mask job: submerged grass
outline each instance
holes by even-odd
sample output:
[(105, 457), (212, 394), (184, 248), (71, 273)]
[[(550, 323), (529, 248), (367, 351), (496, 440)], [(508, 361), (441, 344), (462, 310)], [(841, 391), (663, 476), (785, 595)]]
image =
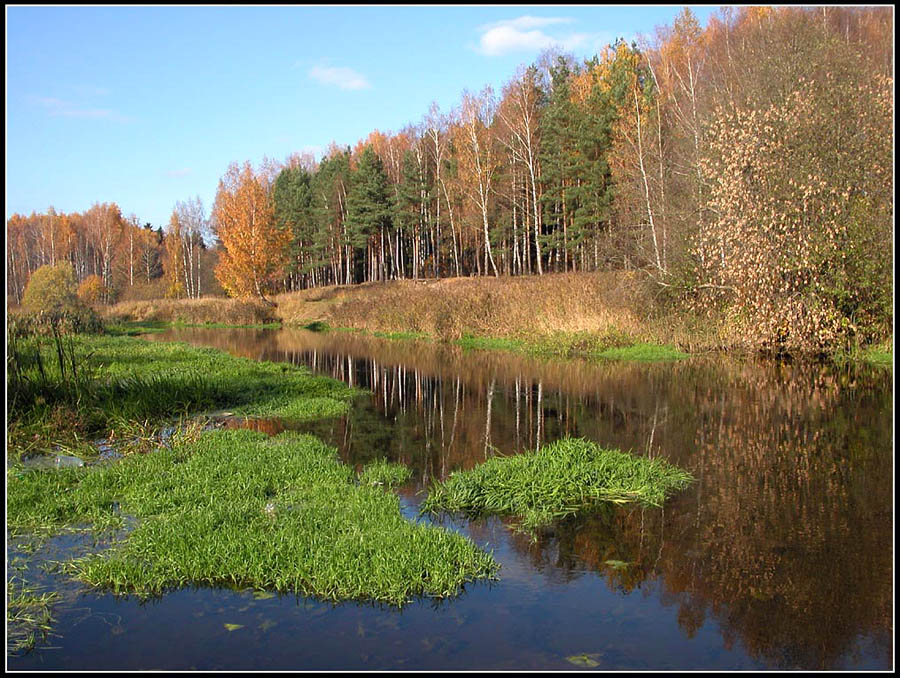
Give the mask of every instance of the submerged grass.
[(466, 581), (493, 576), (499, 568), (490, 556), (461, 535), (436, 527), (410, 522), (401, 514), (398, 496), (370, 483), (358, 483), (352, 470), (337, 459), (336, 451), (312, 436), (286, 432), (275, 437), (247, 430), (205, 432), (198, 439), (149, 454), (128, 457), (115, 464), (70, 471), (32, 471), (9, 475), (9, 524), (18, 530), (42, 521), (92, 521), (109, 525), (121, 514), (138, 518), (137, 525), (122, 542), (105, 551), (66, 563), (63, 570), (87, 584), (113, 592), (155, 596), (175, 587), (194, 585), (251, 587), (335, 600), (370, 599), (401, 605), (414, 595), (444, 597), (457, 593)]
[(651, 505), (661, 505), (667, 495), (688, 485), (693, 480), (689, 473), (662, 460), (637, 457), (620, 451), (604, 449), (589, 441), (578, 439), (563, 439), (528, 454), (493, 458), (472, 470), (452, 473), (445, 482), (435, 482), (422, 506), (424, 512), (459, 512), (471, 515), (493, 514), (519, 517), (525, 530), (533, 531), (564, 517), (593, 507), (603, 502), (641, 502)]
[(38, 641), (46, 637), (50, 632), (53, 620), (51, 606), (60, 597), (53, 592), (40, 592), (18, 576), (12, 576), (7, 581), (7, 654), (23, 653), (32, 650)]

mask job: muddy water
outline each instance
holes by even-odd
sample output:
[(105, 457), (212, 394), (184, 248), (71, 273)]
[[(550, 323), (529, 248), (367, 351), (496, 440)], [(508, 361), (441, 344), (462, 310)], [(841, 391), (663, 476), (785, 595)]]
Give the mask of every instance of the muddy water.
[[(619, 507), (563, 522), (533, 541), (509, 530), (500, 520), (446, 523), (492, 551), (502, 567), (500, 582), (469, 585), (461, 597), (441, 602), (418, 600), (401, 610), (361, 604), (330, 605), (295, 597), (255, 599), (250, 592), (199, 589), (172, 592), (150, 603), (71, 591), (70, 602), (60, 606), (54, 646), (8, 662), (12, 669), (453, 669), (541, 670), (890, 669), (893, 661), (893, 383), (891, 369), (841, 369), (707, 358), (661, 364), (540, 360), (419, 342), (387, 341), (341, 332), (319, 334), (298, 330), (179, 330), (147, 338), (188, 341), (252, 358), (295, 363), (368, 391), (345, 417), (303, 426), (336, 446), (345, 462), (357, 467), (380, 456), (405, 463), (414, 470), (414, 481), (400, 491), (411, 518), (429, 481), (497, 454), (514, 454), (569, 434), (642, 455), (661, 456), (689, 470), (698, 480), (659, 509)], [(274, 433), (292, 424), (263, 420), (251, 425)]]

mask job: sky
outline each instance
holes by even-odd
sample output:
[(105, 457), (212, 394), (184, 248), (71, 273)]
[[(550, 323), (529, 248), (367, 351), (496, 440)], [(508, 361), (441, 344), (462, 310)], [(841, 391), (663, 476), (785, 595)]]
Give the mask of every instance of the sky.
[[(531, 64), (543, 50), (554, 45), (584, 60), (620, 36), (630, 41), (672, 23), (682, 5), (640, 6), (533, 5), (457, 6), (6, 6), (6, 216), (44, 212), (52, 205), (58, 212), (80, 212), (99, 202), (116, 202), (122, 211), (156, 227), (167, 224), (175, 203), (199, 196), (209, 214), (219, 181), (231, 162), (259, 164), (265, 156), (279, 161), (298, 151), (321, 155), (331, 142), (352, 147), (372, 131), (393, 132), (421, 121), (434, 101), (445, 114), (460, 102), (463, 90), (477, 92), (489, 84), (497, 93), (521, 65)], [(703, 26), (717, 7), (689, 6)]]

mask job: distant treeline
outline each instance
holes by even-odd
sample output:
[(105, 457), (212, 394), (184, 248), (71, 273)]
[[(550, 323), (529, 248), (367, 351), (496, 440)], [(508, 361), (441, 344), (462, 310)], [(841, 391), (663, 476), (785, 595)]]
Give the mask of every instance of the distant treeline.
[[(786, 8), (722, 8), (703, 29), (688, 9), (642, 44), (615, 43), (584, 63), (551, 51), (519, 70), (500, 91), (464, 92), (457, 108), (443, 115), (434, 104), (421, 121), (394, 134), (375, 131), (352, 148), (333, 145), (321, 161), (295, 154), (282, 163), (233, 164), (221, 181), (209, 223), (218, 239), (216, 277), (229, 294), (258, 296), (318, 286), (421, 277), (541, 274), (552, 271), (633, 270), (642, 272), (670, 299), (700, 312), (719, 316), (758, 345), (788, 350), (818, 350), (883, 338), (892, 325), (893, 111), (893, 9), (852, 7)], [(180, 239), (168, 257), (171, 296), (201, 292), (193, 237), (203, 229), (175, 210), (169, 230)], [(16, 248), (17, 277), (7, 289), (15, 294), (37, 261), (25, 236)], [(109, 270), (105, 241), (99, 239), (96, 269)]]

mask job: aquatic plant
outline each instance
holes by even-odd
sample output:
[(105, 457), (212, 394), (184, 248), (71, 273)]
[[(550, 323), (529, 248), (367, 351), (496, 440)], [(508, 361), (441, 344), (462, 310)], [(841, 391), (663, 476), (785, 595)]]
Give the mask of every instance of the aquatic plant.
[(156, 595), (180, 586), (234, 586), (315, 596), (328, 600), (371, 599), (401, 605), (415, 595), (444, 597), (456, 594), (467, 581), (495, 575), (498, 567), (492, 557), (463, 536), (439, 527), (408, 521), (401, 513), (398, 497), (382, 487), (356, 482), (355, 473), (337, 459), (336, 451), (312, 436), (288, 432), (273, 437), (247, 430), (222, 430), (203, 433), (196, 440), (143, 455), (134, 455), (107, 466), (61, 471), (45, 470), (8, 474), (9, 522), (14, 530), (33, 526), (43, 520), (60, 524), (90, 521), (108, 525), (119, 516), (130, 515), (138, 520), (134, 529), (106, 551), (64, 563), (63, 571), (92, 586), (123, 594)]
[(566, 516), (585, 510), (604, 502), (641, 502), (651, 505), (661, 505), (667, 495), (688, 485), (692, 479), (689, 473), (659, 458), (649, 459), (614, 450), (604, 449), (587, 440), (566, 438), (532, 452), (506, 457), (495, 457), (470, 470), (451, 473), (445, 482), (435, 482), (422, 505), (422, 512), (460, 512), (470, 515), (493, 514), (519, 517), (525, 530), (534, 530)]
[(11, 654), (30, 651), (34, 648), (39, 638), (44, 638), (50, 632), (53, 620), (50, 606), (60, 597), (54, 592), (38, 593), (38, 589), (14, 574), (7, 581), (7, 653)]

